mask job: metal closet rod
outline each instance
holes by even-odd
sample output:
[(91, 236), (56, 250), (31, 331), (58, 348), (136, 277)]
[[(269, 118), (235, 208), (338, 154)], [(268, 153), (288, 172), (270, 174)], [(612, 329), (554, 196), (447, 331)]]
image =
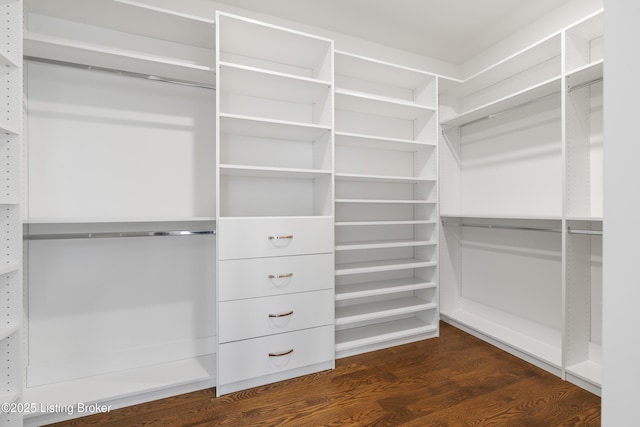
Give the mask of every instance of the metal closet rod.
[(147, 80), (180, 85), (211, 90), (215, 90), (215, 86), (211, 86), (179, 79), (175, 79), (159, 76), (122, 70), (111, 68), (95, 66), (72, 62), (56, 60), (31, 56), (24, 56), (23, 60), (28, 61), (63, 66), (78, 69), (101, 72), (136, 78)]
[(189, 236), (212, 235), (216, 235), (216, 230), (178, 230), (174, 231), (151, 231), (121, 232), (107, 232), (85, 233), (73, 233), (51, 234), (24, 234), (24, 240), (43, 240), (76, 239), (99, 238), (112, 238), (135, 237), (154, 237), (177, 236)]
[(531, 231), (554, 232), (560, 232), (563, 231), (559, 228), (537, 227), (529, 227), (517, 226), (501, 225), (487, 224), (467, 223), (447, 222), (443, 222), (444, 225), (454, 225), (466, 227), (483, 228), (496, 229), (519, 230)]

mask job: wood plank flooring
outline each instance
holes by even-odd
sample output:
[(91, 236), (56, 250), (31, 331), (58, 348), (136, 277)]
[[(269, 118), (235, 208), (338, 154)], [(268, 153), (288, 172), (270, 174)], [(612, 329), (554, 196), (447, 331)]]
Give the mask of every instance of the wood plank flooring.
[(216, 399), (214, 388), (56, 424), (54, 426), (235, 426), (473, 426), (543, 427), (558, 426), (599, 426), (601, 418), (600, 398), (442, 322), (441, 337), (337, 360), (336, 369), (231, 394)]

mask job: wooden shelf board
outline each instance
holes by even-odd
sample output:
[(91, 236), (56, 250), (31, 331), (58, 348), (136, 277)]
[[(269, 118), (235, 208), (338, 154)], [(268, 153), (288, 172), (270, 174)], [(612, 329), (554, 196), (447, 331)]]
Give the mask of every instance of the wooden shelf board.
[(336, 199), (335, 201), (336, 203), (355, 204), (432, 204), (436, 205), (436, 202), (427, 201), (423, 200), (407, 200), (385, 199)]
[(436, 262), (418, 259), (394, 259), (396, 260), (375, 261), (340, 264), (336, 265), (335, 276), (388, 271), (393, 271), (437, 266)]
[(328, 170), (299, 169), (287, 168), (263, 167), (257, 167), (238, 165), (220, 165), (220, 174), (224, 176), (234, 176), (257, 177), (272, 178), (295, 179), (312, 179), (330, 176), (332, 171)]
[(435, 225), (437, 222), (430, 220), (377, 220), (375, 221), (343, 221), (335, 222), (335, 226), (379, 226), (402, 225)]
[(137, 217), (97, 218), (79, 217), (75, 218), (71, 217), (59, 218), (28, 218), (24, 220), (24, 224), (82, 224), (105, 223), (147, 223), (170, 222), (208, 222), (215, 221), (216, 217), (210, 216), (212, 217)]
[(416, 89), (428, 84), (431, 80), (435, 79), (435, 75), (429, 73), (424, 71), (382, 61), (353, 54), (338, 50), (335, 50), (335, 69), (336, 74), (352, 77), (359, 79), (407, 89)]
[(561, 78), (557, 77), (528, 88), (527, 88), (508, 96), (502, 98), (441, 122), (442, 126), (462, 126), (471, 123), (528, 103), (541, 98), (558, 93), (559, 94), (561, 90)]
[[(212, 381), (215, 376), (215, 355), (210, 355), (182, 360), (109, 374), (28, 388), (24, 389), (23, 398), (25, 402), (35, 403), (39, 405), (54, 402), (63, 405), (75, 405), (79, 403), (106, 402), (112, 399), (120, 399), (139, 394), (146, 393), (196, 382)], [(42, 414), (35, 413), (29, 416), (37, 416)]]
[(341, 330), (336, 332), (336, 351), (341, 351), (406, 337), (414, 335), (438, 331), (436, 326), (414, 317), (405, 319), (397, 320), (361, 327)]
[(335, 173), (336, 180), (345, 181), (372, 182), (404, 183), (417, 183), (436, 182), (436, 179), (415, 177), (394, 176), (374, 175), (341, 173)]
[(577, 377), (594, 385), (598, 386), (602, 386), (602, 365), (593, 361), (588, 360), (574, 365), (567, 366), (566, 371), (571, 374)]
[(404, 101), (391, 98), (381, 97), (343, 89), (335, 89), (335, 109), (352, 111), (381, 116), (409, 120), (414, 120), (420, 117), (428, 114), (432, 114), (436, 111), (435, 108), (427, 107)]
[(403, 139), (381, 137), (379, 136), (335, 131), (335, 143), (339, 146), (347, 146), (359, 148), (375, 149), (401, 151), (414, 152), (422, 150), (435, 148), (436, 144), (432, 143)]
[(394, 241), (376, 241), (356, 242), (342, 243), (336, 244), (335, 251), (344, 251), (368, 249), (393, 248), (404, 247), (427, 246), (436, 246), (438, 242), (426, 240), (398, 240)]
[(530, 330), (525, 332), (513, 329), (509, 317), (502, 316), (499, 310), (491, 309), (493, 315), (489, 318), (464, 309), (458, 309), (451, 311), (441, 311), (441, 317), (449, 319), (490, 338), (553, 366), (560, 367), (562, 362), (561, 357), (561, 342), (560, 331), (540, 325), (536, 325), (538, 330), (543, 329), (546, 336), (535, 336)]
[(268, 138), (306, 141), (310, 142), (315, 140), (327, 133), (332, 129), (326, 126), (313, 124), (268, 119), (256, 117), (230, 114), (220, 113), (220, 132), (239, 135)]
[(336, 286), (336, 301), (363, 298), (373, 296), (384, 295), (402, 292), (411, 291), (434, 288), (437, 286), (434, 282), (429, 282), (415, 278), (410, 278), (406, 279), (397, 279), (373, 282), (359, 283), (340, 285)]
[(256, 97), (309, 105), (322, 102), (330, 93), (331, 82), (301, 77), (225, 62), (221, 62), (218, 69), (221, 87), (224, 91)]

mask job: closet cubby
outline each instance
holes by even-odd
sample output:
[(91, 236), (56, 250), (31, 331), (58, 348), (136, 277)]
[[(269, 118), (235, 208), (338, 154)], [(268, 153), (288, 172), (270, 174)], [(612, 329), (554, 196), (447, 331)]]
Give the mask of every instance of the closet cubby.
[(601, 269), (603, 198), (602, 178), (603, 134), (602, 127), (603, 92), (602, 15), (601, 10), (462, 81), (443, 79), (440, 94), (441, 133), (439, 150), (440, 180), (440, 214), (443, 221), (440, 237), (440, 297), (442, 319), (480, 337), (598, 395), (601, 385), (602, 274)]
[(335, 168), (336, 190), (336, 347), (338, 358), (350, 355), (437, 335), (438, 306), (437, 301), (437, 158), (435, 134), (437, 120), (435, 109), (437, 80), (435, 76), (408, 68), (343, 52), (336, 52), (336, 153)]
[(602, 221), (592, 221), (570, 220), (567, 224), (567, 249), (565, 279), (567, 307), (566, 312), (566, 338), (564, 346), (567, 379), (594, 393), (598, 393), (602, 383)]
[(214, 66), (215, 26), (213, 20), (189, 15), (139, 2), (98, 0), (88, 3), (81, 0), (63, 0), (54, 4), (45, 0), (29, 0), (26, 17), (25, 48), (27, 55), (67, 63), (141, 74), (153, 79), (172, 79), (213, 86), (216, 77), (212, 71)]

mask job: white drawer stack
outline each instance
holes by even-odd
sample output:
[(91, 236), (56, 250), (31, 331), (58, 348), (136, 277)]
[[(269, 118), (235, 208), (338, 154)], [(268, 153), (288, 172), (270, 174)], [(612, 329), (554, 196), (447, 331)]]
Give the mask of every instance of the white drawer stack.
[(218, 381), (220, 394), (332, 367), (334, 358), (334, 335), (333, 222), (331, 218), (267, 218), (253, 219), (225, 218), (218, 223), (219, 263), (219, 282)]

